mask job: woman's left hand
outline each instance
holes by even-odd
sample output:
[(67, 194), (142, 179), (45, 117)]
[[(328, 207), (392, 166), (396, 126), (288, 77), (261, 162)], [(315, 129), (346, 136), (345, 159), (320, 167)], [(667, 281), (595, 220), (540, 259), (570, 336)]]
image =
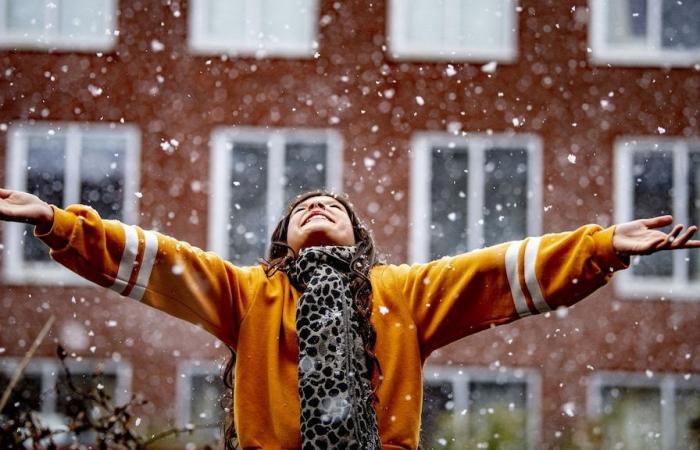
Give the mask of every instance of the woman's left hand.
[(673, 216), (667, 215), (648, 219), (641, 219), (616, 225), (613, 240), (613, 248), (619, 254), (624, 255), (651, 254), (663, 250), (670, 250), (688, 248), (700, 248), (700, 240), (691, 240), (698, 226), (690, 226), (683, 232), (684, 226), (680, 224), (676, 225), (668, 234), (656, 229), (673, 224)]

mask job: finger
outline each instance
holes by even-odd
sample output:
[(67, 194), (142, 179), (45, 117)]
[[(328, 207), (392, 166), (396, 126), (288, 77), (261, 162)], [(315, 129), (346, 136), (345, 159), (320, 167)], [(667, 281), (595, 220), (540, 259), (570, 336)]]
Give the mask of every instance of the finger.
[(3, 189), (5, 188), (0, 188), (0, 198), (6, 198), (10, 196), (12, 192), (11, 190)]
[(676, 239), (683, 229), (684, 226), (681, 224), (677, 224), (679, 225), (674, 226), (670, 233), (667, 234), (664, 245), (666, 248), (670, 248), (670, 247)]
[(670, 215), (665, 215), (663, 216), (659, 216), (652, 218), (646, 219), (642, 219), (642, 223), (649, 228), (658, 228), (663, 227), (669, 225), (673, 222), (673, 217)]
[(697, 230), (697, 226), (690, 226), (686, 231), (681, 234), (676, 238), (675, 238), (671, 244), (671, 248), (681, 248), (685, 246), (685, 245), (692, 237)]

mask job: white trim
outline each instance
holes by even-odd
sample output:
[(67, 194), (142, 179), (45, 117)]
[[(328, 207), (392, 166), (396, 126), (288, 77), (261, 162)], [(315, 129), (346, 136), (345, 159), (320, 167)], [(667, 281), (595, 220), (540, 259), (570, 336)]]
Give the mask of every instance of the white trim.
[[(50, 133), (56, 136), (62, 136), (66, 138), (63, 205), (57, 205), (63, 207), (80, 201), (80, 154), (82, 150), (82, 139), (86, 136), (95, 136), (116, 137), (124, 140), (124, 183), (122, 221), (128, 223), (136, 223), (138, 219), (138, 204), (135, 195), (139, 179), (141, 134), (136, 126), (110, 123), (42, 122), (18, 122), (11, 125), (8, 130), (8, 163), (6, 171), (7, 188), (26, 192), (27, 143), (30, 136)], [(31, 236), (23, 237), (25, 224), (15, 223), (5, 223), (3, 237), (5, 248), (3, 255), (2, 280), (7, 284), (30, 284), (43, 285), (56, 284), (76, 286), (93, 284), (53, 261), (39, 262), (25, 262), (23, 258), (23, 239), (35, 239)]]
[(590, 53), (590, 63), (598, 65), (609, 65), (643, 67), (647, 66), (658, 67), (691, 67), (700, 62), (700, 46), (694, 49), (681, 50), (661, 47), (661, 5), (660, 0), (648, 0), (647, 17), (647, 42), (642, 45), (617, 45), (606, 42), (607, 27), (609, 16), (606, 7), (613, 2), (606, 0), (591, 0), (590, 4), (589, 41)]
[[(7, 22), (8, 0), (0, 0), (0, 48), (19, 50), (36, 50), (82, 52), (106, 51), (114, 49), (119, 33), (117, 29), (117, 0), (101, 0), (104, 5), (104, 34), (99, 36), (76, 36), (59, 34), (59, 26), (61, 2), (57, 1), (45, 0), (44, 24), (38, 34), (35, 30), (13, 32), (7, 29)], [(55, 5), (50, 9), (49, 4)]]
[[(664, 151), (673, 152), (674, 194), (673, 204), (674, 222), (688, 224), (688, 186), (687, 173), (689, 152), (700, 145), (700, 139), (694, 138), (660, 137), (652, 136), (621, 136), (616, 139), (614, 145), (614, 180), (615, 223), (621, 223), (637, 219), (634, 215), (633, 179), (633, 158), (636, 151)], [(688, 264), (686, 260), (689, 250), (676, 251), (680, 256), (673, 255), (673, 275), (669, 277), (635, 276), (631, 270), (622, 271), (615, 276), (614, 285), (617, 294), (621, 297), (656, 300), (661, 297), (685, 301), (700, 301), (700, 280), (693, 281), (688, 278)]]
[(113, 284), (110, 288), (118, 293), (123, 294), (128, 284), (129, 279), (134, 267), (138, 252), (138, 237), (136, 229), (132, 226), (121, 224), (121, 225), (125, 235), (125, 245), (120, 262), (118, 272)]
[[(428, 363), (423, 369), (423, 383), (434, 381), (451, 383), (453, 388), (454, 414), (455, 425), (464, 426), (463, 418), (460, 411), (467, 410), (469, 397), (468, 386), (470, 382), (485, 382), (502, 384), (517, 383), (526, 385), (527, 395), (525, 402), (527, 412), (526, 417), (527, 449), (532, 450), (539, 448), (541, 436), (541, 376), (537, 370), (526, 368), (514, 368), (500, 367), (496, 370), (480, 367), (469, 366), (457, 368), (453, 366), (441, 366)], [(464, 443), (456, 442), (456, 448), (462, 448)]]
[(510, 286), (511, 294), (517, 313), (520, 318), (532, 315), (528, 307), (525, 296), (521, 288), (519, 277), (519, 254), (523, 241), (514, 241), (508, 247), (505, 256), (506, 275)]
[[(410, 7), (405, 0), (388, 0), (387, 5), (387, 38), (389, 50), (388, 55), (395, 60), (448, 61), (495, 61), (503, 63), (510, 63), (515, 62), (518, 56), (518, 23), (517, 12), (518, 0), (497, 0), (503, 3), (503, 16), (502, 31), (507, 35), (506, 40), (501, 46), (493, 47), (463, 46), (449, 38), (454, 35), (444, 30), (456, 28), (455, 20), (448, 20), (441, 29), (446, 37), (447, 42), (435, 46), (420, 42), (412, 41), (406, 37), (408, 28), (406, 17)], [(453, 19), (460, 15), (453, 8), (459, 9), (460, 3), (452, 0), (447, 0), (444, 6), (444, 17)]]
[[(176, 419), (178, 426), (185, 427), (194, 420), (191, 416), (192, 390), (191, 384), (193, 376), (207, 375), (219, 376), (222, 372), (222, 364), (214, 360), (186, 360), (178, 363), (177, 370), (176, 396), (175, 409)], [(218, 404), (213, 406), (218, 408)]]
[(500, 146), (524, 149), (527, 155), (527, 225), (526, 236), (535, 236), (541, 234), (542, 226), (542, 189), (541, 168), (542, 162), (541, 139), (536, 135), (524, 133), (487, 134), (483, 133), (465, 133), (458, 136), (442, 132), (418, 132), (413, 135), (410, 145), (411, 188), (409, 216), (412, 224), (410, 232), (409, 257), (411, 262), (427, 262), (430, 255), (430, 234), (429, 230), (431, 206), (430, 185), (432, 177), (431, 152), (435, 146), (454, 148), (466, 147), (468, 152), (469, 170), (467, 200), (467, 223), (468, 249), (473, 250), (483, 246), (483, 218), (482, 214), (484, 182), (484, 154), (487, 149)]
[(537, 257), (541, 241), (541, 237), (534, 237), (529, 239), (528, 239), (524, 256), (524, 272), (526, 285), (533, 301), (535, 307), (539, 313), (551, 311), (551, 309), (544, 299), (539, 281), (537, 277), (536, 268)]
[(149, 282), (150, 277), (158, 252), (158, 240), (155, 232), (145, 230), (144, 233), (145, 246), (143, 260), (140, 266), (136, 282), (129, 296), (137, 301), (141, 301)]
[(676, 448), (675, 411), (675, 392), (680, 389), (695, 389), (700, 391), (700, 375), (683, 375), (675, 373), (659, 373), (649, 372), (645, 373), (613, 371), (599, 371), (588, 377), (586, 390), (587, 404), (587, 413), (588, 417), (595, 420), (602, 413), (602, 391), (603, 387), (658, 388), (661, 399), (661, 432), (663, 440), (662, 445), (662, 450), (671, 450)]
[(314, 56), (318, 45), (318, 18), (320, 10), (319, 0), (298, 0), (305, 2), (308, 7), (307, 14), (299, 18), (300, 22), (308, 21), (310, 32), (310, 39), (296, 42), (286, 42), (282, 41), (274, 42), (265, 39), (261, 26), (264, 6), (261, 0), (245, 0), (244, 21), (248, 27), (243, 32), (243, 39), (238, 41), (214, 36), (208, 33), (206, 25), (210, 14), (208, 0), (191, 0), (188, 18), (188, 46), (190, 51), (195, 54), (206, 55), (218, 54), (234, 56), (253, 56), (257, 58), (273, 57), (294, 58), (310, 58)]
[(211, 177), (208, 237), (208, 248), (225, 258), (230, 260), (227, 229), (226, 225), (229, 221), (229, 205), (233, 147), (232, 142), (241, 141), (266, 144), (268, 148), (267, 191), (263, 194), (264, 204), (260, 209), (265, 212), (263, 218), (266, 222), (266, 236), (270, 235), (283, 211), (285, 200), (283, 181), (286, 157), (286, 145), (290, 142), (300, 142), (326, 145), (325, 165), (325, 185), (328, 190), (341, 193), (343, 185), (343, 140), (341, 134), (335, 129), (238, 127), (219, 127), (212, 131), (210, 146), (212, 157), (210, 163)]

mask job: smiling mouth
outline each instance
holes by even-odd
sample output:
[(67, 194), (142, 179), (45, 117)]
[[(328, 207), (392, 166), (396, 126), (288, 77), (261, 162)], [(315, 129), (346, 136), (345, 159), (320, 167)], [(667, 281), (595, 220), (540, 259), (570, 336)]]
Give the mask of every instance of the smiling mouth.
[(302, 225), (303, 226), (313, 221), (320, 221), (324, 220), (333, 223), (331, 219), (320, 213), (315, 213), (306, 219)]

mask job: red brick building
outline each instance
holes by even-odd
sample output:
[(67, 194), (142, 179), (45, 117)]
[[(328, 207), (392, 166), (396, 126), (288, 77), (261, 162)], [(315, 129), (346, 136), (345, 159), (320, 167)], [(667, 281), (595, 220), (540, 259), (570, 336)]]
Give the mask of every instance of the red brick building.
[[(592, 222), (603, 225), (663, 213), (673, 213), (679, 223), (700, 223), (700, 2), (659, 0), (582, 1), (522, 0), (250, 1), (105, 0), (92, 2), (0, 0), (0, 186), (29, 190), (56, 204), (89, 203), (105, 216), (166, 233), (245, 265), (263, 254), (270, 230), (287, 199), (304, 189), (322, 186), (349, 194), (390, 262), (419, 261)], [(600, 439), (604, 448), (698, 448), (689, 423), (700, 415), (700, 304), (700, 251), (683, 251), (640, 259), (613, 283), (571, 309), (550, 312), (477, 334), (434, 353), (425, 369), (425, 448), (586, 448), (583, 442)], [(104, 364), (106, 386), (120, 401), (137, 392), (150, 398), (138, 430), (158, 429), (173, 423), (206, 422), (217, 412), (214, 375), (227, 352), (216, 339), (192, 326), (83, 282), (51, 262), (28, 228), (4, 223), (2, 227), (0, 313), (0, 387), (51, 313), (58, 321), (25, 375), (22, 406), (59, 414), (69, 406), (49, 391), (58, 382), (52, 352), (58, 340), (80, 359), (76, 371)]]

